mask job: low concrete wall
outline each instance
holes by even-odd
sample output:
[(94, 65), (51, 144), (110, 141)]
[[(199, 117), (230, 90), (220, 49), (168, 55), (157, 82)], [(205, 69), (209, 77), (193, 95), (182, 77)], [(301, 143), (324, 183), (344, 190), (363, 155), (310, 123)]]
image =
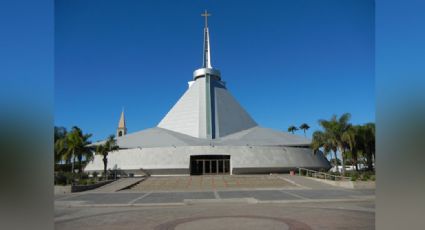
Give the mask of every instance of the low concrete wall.
[[(288, 173), (292, 170), (296, 172), (297, 172), (297, 169), (294, 167), (261, 167), (241, 168), (236, 168), (236, 167), (232, 169), (232, 174), (236, 175), (241, 174), (261, 174), (280, 173)], [(314, 170), (319, 170), (324, 168), (322, 168), (310, 167), (307, 169)]]
[(103, 181), (95, 184), (89, 185), (72, 185), (71, 187), (71, 191), (72, 193), (76, 192), (80, 192), (94, 189), (100, 187), (109, 183), (113, 182), (115, 180), (106, 180), (108, 181)]
[(321, 179), (310, 177), (304, 177), (307, 178), (324, 183), (334, 186), (340, 187), (353, 189), (354, 187), (354, 185), (352, 181), (336, 181)]
[(354, 188), (359, 189), (375, 189), (376, 187), (376, 185), (375, 181), (355, 181), (354, 184)]
[(55, 185), (54, 188), (54, 193), (55, 195), (62, 194), (67, 194), (71, 193), (71, 186), (69, 185), (64, 186), (60, 185)]

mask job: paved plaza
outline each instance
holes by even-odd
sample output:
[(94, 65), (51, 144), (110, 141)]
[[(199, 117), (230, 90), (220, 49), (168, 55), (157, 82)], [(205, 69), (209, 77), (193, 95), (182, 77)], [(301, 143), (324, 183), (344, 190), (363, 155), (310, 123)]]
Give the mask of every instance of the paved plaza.
[(130, 191), (200, 191), (204, 190), (209, 191), (217, 189), (218, 190), (250, 188), (268, 188), (297, 187), (291, 183), (275, 175), (248, 175), (244, 176), (238, 175), (233, 176), (227, 175), (208, 175), (204, 176), (182, 176), (160, 177), (150, 177), (141, 183), (133, 187)]
[(212, 229), (362, 229), (374, 229), (374, 190), (368, 189), (344, 189), (327, 185), (301, 177), (285, 175), (278, 176), (262, 175), (255, 176), (223, 176), (169, 177), (152, 177), (128, 189), (117, 192), (87, 192), (59, 195), (55, 198), (55, 229)]
[(251, 190), (229, 191), (192, 192), (152, 192), (142, 193), (128, 192), (106, 193), (84, 193), (69, 195), (65, 195), (57, 198), (55, 202), (57, 206), (70, 207), (84, 207), (107, 206), (137, 206), (141, 204), (155, 205), (160, 204), (184, 205), (189, 203), (198, 202), (213, 202), (217, 203), (224, 202), (257, 203), (269, 203), (266, 201), (273, 201), (276, 203), (289, 201), (306, 202), (312, 202), (332, 200), (344, 200), (348, 201), (353, 200), (370, 200), (374, 194), (374, 190), (285, 190)]

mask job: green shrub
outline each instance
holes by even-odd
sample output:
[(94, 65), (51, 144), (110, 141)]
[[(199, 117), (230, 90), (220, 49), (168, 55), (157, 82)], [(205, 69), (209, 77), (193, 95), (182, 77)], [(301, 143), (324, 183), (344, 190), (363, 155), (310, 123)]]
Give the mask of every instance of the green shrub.
[(54, 171), (57, 172), (71, 172), (72, 166), (72, 164), (71, 163), (61, 164), (57, 164), (57, 162), (54, 166)]
[(361, 180), (364, 181), (366, 181), (370, 179), (370, 177), (369, 173), (366, 173), (362, 174)]
[(373, 180), (375, 180), (375, 173), (372, 171), (365, 171), (364, 173), (363, 171), (362, 177), (362, 181)]
[(86, 179), (82, 179), (78, 180), (78, 185), (89, 185), (94, 184), (97, 182), (92, 178), (88, 178)]
[(73, 174), (70, 172), (56, 172), (55, 175), (54, 180), (54, 184), (57, 185), (67, 185), (72, 183), (73, 179)]
[(81, 179), (88, 179), (89, 177), (88, 173), (81, 173), (80, 176)]
[[(337, 172), (331, 172), (328, 174), (335, 176), (341, 176), (341, 173)], [(334, 180), (337, 180), (335, 177), (331, 177), (333, 181)]]
[(351, 181), (355, 181), (359, 179), (360, 175), (357, 171), (347, 171), (349, 172), (345, 172), (344, 176), (346, 177), (350, 177), (351, 179)]

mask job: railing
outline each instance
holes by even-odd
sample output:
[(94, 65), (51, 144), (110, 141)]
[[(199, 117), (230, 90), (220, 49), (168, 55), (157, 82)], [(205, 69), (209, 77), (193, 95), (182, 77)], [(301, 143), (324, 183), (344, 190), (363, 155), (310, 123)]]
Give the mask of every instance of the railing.
[[(298, 168), (298, 174), (301, 176), (306, 176), (311, 177), (328, 180), (339, 181), (350, 181), (351, 179), (351, 177), (349, 177), (339, 176), (317, 171), (304, 168)], [(305, 174), (302, 174), (302, 172), (305, 172)]]

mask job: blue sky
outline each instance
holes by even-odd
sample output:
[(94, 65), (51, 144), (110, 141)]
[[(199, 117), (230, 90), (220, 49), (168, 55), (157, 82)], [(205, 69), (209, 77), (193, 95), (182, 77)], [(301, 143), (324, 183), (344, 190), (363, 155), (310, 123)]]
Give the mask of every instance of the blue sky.
[(138, 1), (62, 0), (55, 3), (55, 125), (69, 127), (76, 125), (93, 135), (92, 141), (99, 140), (115, 132), (121, 110), (125, 106), (128, 131), (133, 132), (155, 126), (187, 89), (187, 81), (191, 80), (193, 71), (202, 65), (203, 18), (199, 15), (207, 8), (212, 14), (209, 23), (211, 37), (212, 65), (221, 70), (223, 79), (232, 94), (260, 125), (285, 131), (289, 125), (299, 125), (306, 121), (312, 128), (307, 132), (308, 136), (319, 128), (316, 120), (329, 118), (334, 114), (340, 115), (345, 112), (352, 113), (352, 123), (357, 124), (375, 121), (374, 36), (374, 2), (369, 0), (326, 0), (322, 1), (308, 0), (276, 1), (244, 1), (243, 5), (236, 1)]

